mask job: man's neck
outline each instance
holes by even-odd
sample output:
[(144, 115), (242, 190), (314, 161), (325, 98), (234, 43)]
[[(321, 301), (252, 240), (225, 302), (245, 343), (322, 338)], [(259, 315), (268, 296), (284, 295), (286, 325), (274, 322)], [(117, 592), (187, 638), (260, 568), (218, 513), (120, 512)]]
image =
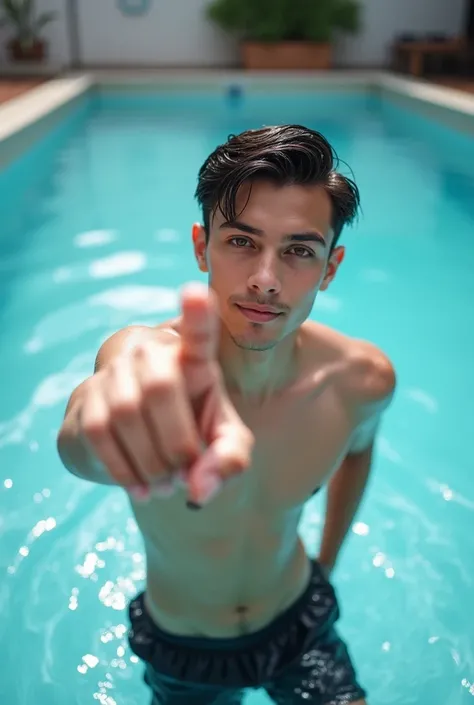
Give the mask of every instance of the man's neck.
[(235, 393), (254, 404), (263, 404), (276, 392), (280, 390), (295, 378), (297, 370), (298, 333), (290, 335), (274, 347), (268, 350), (261, 351), (244, 349), (236, 345), (227, 332), (222, 330), (219, 351), (219, 360), (223, 373), (226, 386), (230, 393)]

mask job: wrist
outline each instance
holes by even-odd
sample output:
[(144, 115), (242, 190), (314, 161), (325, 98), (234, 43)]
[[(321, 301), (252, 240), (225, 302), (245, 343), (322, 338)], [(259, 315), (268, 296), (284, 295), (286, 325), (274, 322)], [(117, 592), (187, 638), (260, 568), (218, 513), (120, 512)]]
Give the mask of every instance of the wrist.
[(334, 567), (335, 563), (331, 561), (327, 560), (322, 557), (318, 557), (316, 560), (318, 564), (321, 568), (325, 576), (325, 577), (329, 579), (334, 569)]

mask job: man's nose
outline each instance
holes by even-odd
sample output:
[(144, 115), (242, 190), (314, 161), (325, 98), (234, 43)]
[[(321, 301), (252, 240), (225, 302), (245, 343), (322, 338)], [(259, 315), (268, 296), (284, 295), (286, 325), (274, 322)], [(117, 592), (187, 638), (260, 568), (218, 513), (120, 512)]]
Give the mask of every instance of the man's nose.
[(254, 270), (248, 280), (248, 285), (251, 290), (264, 295), (272, 295), (279, 294), (281, 290), (281, 278), (279, 274), (279, 264), (277, 259), (274, 254), (269, 252), (259, 257)]

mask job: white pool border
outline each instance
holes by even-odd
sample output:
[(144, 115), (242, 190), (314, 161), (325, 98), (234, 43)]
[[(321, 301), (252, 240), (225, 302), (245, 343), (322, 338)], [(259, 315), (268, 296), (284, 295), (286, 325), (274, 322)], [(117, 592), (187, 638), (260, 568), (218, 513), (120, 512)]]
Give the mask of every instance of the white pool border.
[(124, 88), (137, 91), (177, 90), (221, 89), (232, 84), (238, 84), (249, 90), (322, 90), (358, 89), (384, 93), (406, 105), (410, 105), (456, 128), (474, 135), (474, 96), (460, 90), (438, 86), (423, 81), (379, 71), (334, 71), (318, 73), (312, 72), (246, 72), (231, 70), (180, 70), (163, 69), (132, 71), (104, 70), (55, 78), (0, 106), (0, 169), (31, 145), (54, 121), (58, 120), (90, 91), (101, 90), (105, 92)]

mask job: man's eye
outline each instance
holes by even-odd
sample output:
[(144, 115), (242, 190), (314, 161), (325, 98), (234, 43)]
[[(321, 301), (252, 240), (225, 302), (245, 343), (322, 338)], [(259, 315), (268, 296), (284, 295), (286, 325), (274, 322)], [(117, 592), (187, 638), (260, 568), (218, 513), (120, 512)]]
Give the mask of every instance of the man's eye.
[(313, 252), (307, 248), (299, 246), (298, 246), (291, 248), (291, 254), (293, 254), (297, 256), (297, 257), (306, 258), (310, 258), (315, 256)]
[(247, 238), (243, 237), (234, 237), (230, 239), (230, 241), (233, 245), (239, 248), (248, 247), (246, 246), (251, 246), (252, 243)]

